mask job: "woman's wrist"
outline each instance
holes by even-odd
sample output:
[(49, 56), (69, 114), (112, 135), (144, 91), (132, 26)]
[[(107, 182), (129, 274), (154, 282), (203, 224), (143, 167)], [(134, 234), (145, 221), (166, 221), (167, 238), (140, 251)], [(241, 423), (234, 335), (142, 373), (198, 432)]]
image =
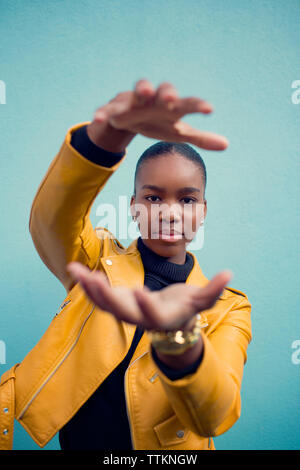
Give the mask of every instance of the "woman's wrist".
[(112, 152), (117, 153), (123, 152), (136, 135), (136, 134), (126, 130), (117, 129), (112, 126), (108, 123), (99, 123), (93, 120), (87, 127), (87, 134), (90, 140), (96, 145), (100, 147), (105, 150)]
[(201, 334), (198, 340), (192, 347), (185, 351), (181, 354), (175, 356), (167, 354), (162, 352), (153, 345), (153, 347), (159, 360), (172, 369), (177, 370), (181, 370), (193, 364), (202, 356), (203, 352), (203, 346), (204, 348), (203, 342)]
[(165, 331), (157, 330), (148, 330), (148, 335), (154, 348), (161, 353), (165, 355), (175, 356), (184, 355), (188, 350), (193, 348), (198, 343), (201, 336), (201, 329), (207, 326), (207, 321), (205, 315), (203, 318), (199, 313), (186, 324), (185, 328)]

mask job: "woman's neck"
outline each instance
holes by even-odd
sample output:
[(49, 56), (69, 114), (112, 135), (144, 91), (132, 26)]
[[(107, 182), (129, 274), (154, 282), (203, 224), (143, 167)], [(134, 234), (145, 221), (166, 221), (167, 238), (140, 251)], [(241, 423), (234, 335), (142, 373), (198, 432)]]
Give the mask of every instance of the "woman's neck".
[(159, 256), (164, 258), (168, 262), (180, 265), (184, 265), (186, 262), (186, 255), (187, 253), (185, 249), (184, 250), (180, 252), (175, 254), (168, 257), (167, 256), (163, 256), (160, 254), (155, 252), (152, 247), (148, 246), (147, 241), (147, 240), (141, 238), (143, 237), (140, 237), (144, 245), (153, 253), (154, 253)]

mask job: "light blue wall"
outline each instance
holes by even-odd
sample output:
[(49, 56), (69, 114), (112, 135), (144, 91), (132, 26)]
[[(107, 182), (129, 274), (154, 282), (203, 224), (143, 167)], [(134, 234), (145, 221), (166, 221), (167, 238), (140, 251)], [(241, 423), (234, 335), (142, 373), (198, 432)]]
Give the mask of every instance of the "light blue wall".
[[(300, 366), (292, 362), (292, 341), (300, 340), (299, 301), (299, 244), (297, 240), (299, 229), (299, 145), (300, 105), (292, 102), (292, 82), (299, 80), (300, 0), (275, 1), (267, 0), (240, 1), (203, 0), (51, 1), (1, 0), (0, 5), (0, 79), (6, 84), (6, 104), (0, 104), (0, 207), (1, 221), (0, 244), (0, 278), (1, 300), (0, 339), (6, 350), (5, 364), (0, 364), (0, 373), (21, 361), (45, 331), (65, 294), (65, 290), (43, 264), (35, 250), (28, 231), (30, 207), (40, 181), (59, 148), (69, 127), (92, 118), (94, 110), (120, 92), (132, 88), (138, 79), (146, 77), (156, 86), (163, 81), (171, 81), (182, 96), (201, 96), (214, 104), (216, 112), (212, 116), (191, 115), (184, 120), (196, 127), (224, 134), (231, 142), (224, 153), (199, 151), (206, 163), (208, 175), (207, 195), (208, 205), (204, 248), (196, 254), (206, 276), (210, 277), (226, 267), (235, 273), (230, 286), (246, 292), (252, 304), (253, 340), (249, 347), (242, 388), (242, 415), (232, 429), (214, 440), (217, 449), (300, 449)], [(131, 195), (136, 161), (142, 151), (156, 141), (139, 136), (130, 144), (128, 157), (101, 193), (101, 201), (118, 203), (117, 194)], [(14, 449), (40, 449), (17, 422)], [(44, 449), (59, 449), (57, 435)], [(91, 213), (93, 224), (97, 223), (96, 211), (98, 197)]]

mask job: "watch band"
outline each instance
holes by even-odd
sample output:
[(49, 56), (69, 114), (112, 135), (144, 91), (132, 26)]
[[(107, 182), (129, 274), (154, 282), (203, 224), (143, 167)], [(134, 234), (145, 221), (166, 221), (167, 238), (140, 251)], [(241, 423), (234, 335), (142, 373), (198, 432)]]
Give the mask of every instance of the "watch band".
[(151, 342), (155, 349), (165, 354), (170, 355), (177, 355), (181, 354), (190, 348), (194, 346), (198, 341), (201, 334), (201, 329), (208, 325), (206, 316), (198, 313), (195, 317), (196, 317), (195, 325), (191, 331), (177, 330), (171, 331), (167, 331), (147, 330), (147, 332), (150, 337)]

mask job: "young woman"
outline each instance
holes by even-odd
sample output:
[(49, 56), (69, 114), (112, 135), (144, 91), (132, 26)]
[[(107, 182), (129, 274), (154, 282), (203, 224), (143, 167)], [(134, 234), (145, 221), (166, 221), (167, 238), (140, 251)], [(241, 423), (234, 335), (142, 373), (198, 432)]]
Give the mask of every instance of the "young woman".
[[(145, 449), (214, 449), (211, 437), (223, 433), (233, 425), (240, 415), (241, 407), (240, 392), (247, 347), (251, 339), (250, 302), (243, 292), (225, 287), (231, 278), (230, 271), (219, 272), (210, 282), (204, 275), (194, 254), (186, 250), (206, 216), (207, 202), (205, 198), (206, 168), (200, 156), (189, 144), (210, 150), (224, 150), (228, 144), (224, 137), (194, 129), (179, 119), (188, 113), (212, 113), (212, 106), (198, 97), (180, 98), (172, 83), (162, 83), (156, 90), (148, 80), (138, 80), (133, 91), (122, 92), (96, 111), (93, 121), (73, 126), (69, 131), (58, 155), (51, 165), (37, 192), (31, 209), (30, 229), (34, 243), (43, 261), (65, 286), (67, 296), (53, 325), (65, 341), (55, 366), (51, 365), (46, 380), (25, 408), (27, 413), (34, 404), (39, 406), (39, 417), (29, 416), (26, 425), (39, 445), (44, 445), (58, 430), (61, 448), (82, 450)], [(137, 134), (162, 140), (145, 151), (137, 164), (134, 181), (134, 191), (130, 205), (133, 218), (137, 220), (141, 235), (126, 248), (105, 228), (93, 229), (89, 216), (93, 201), (125, 158), (128, 145)], [(46, 408), (46, 397), (56, 397)]]

